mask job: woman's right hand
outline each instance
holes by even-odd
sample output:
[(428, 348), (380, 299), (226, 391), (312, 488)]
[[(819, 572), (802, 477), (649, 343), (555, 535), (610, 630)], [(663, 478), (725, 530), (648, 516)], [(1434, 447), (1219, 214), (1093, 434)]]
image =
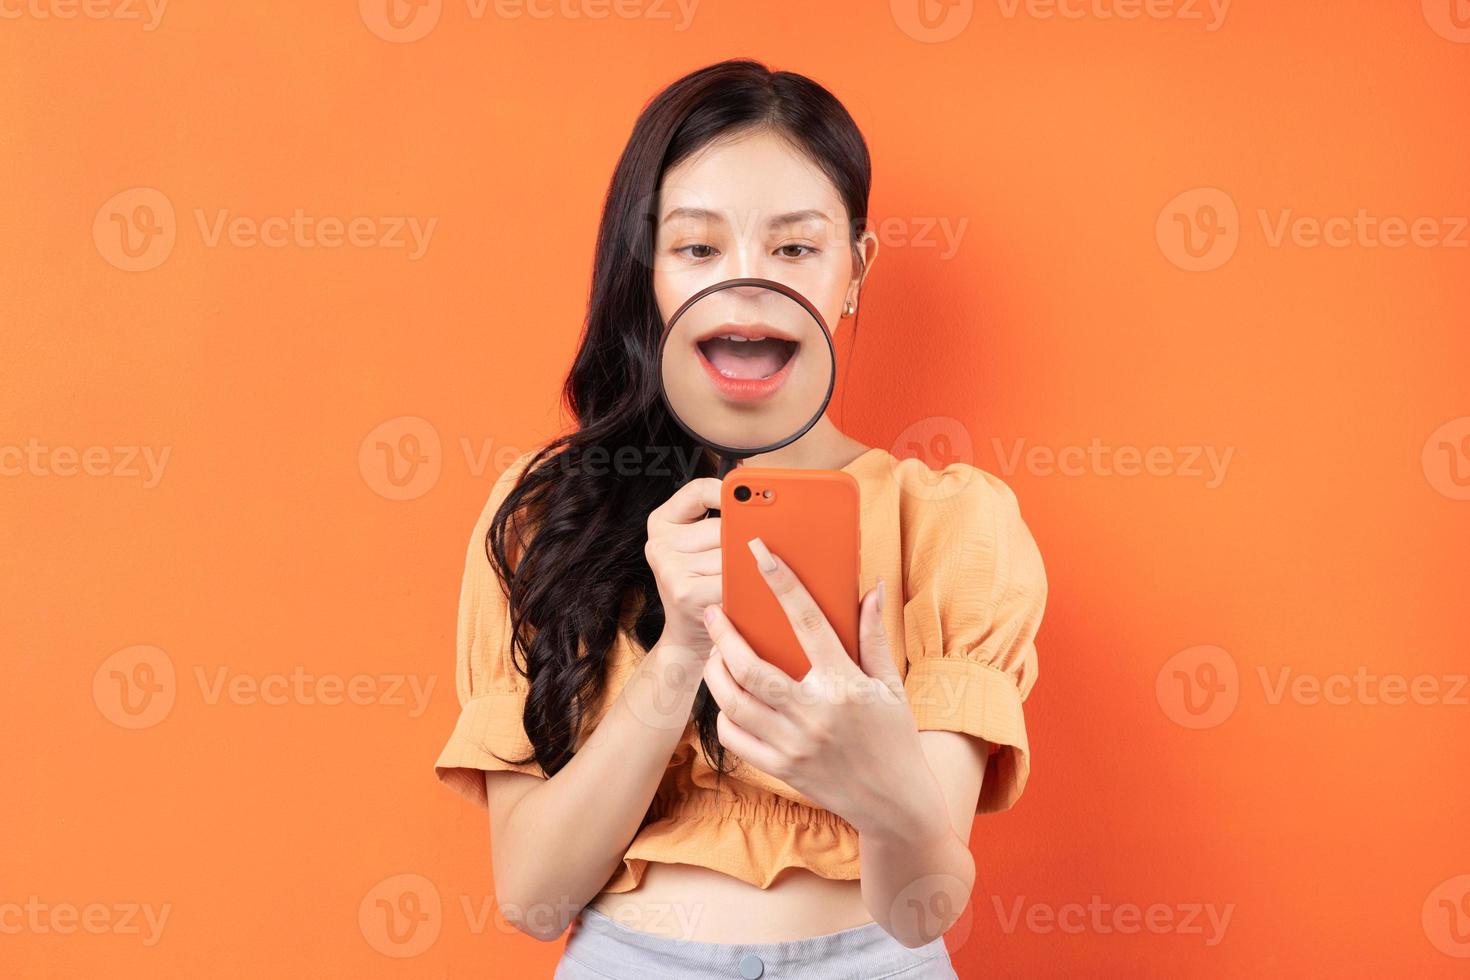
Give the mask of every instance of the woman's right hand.
[(707, 658), (712, 646), (703, 618), (706, 607), (722, 601), (720, 517), (705, 517), (707, 510), (718, 508), (721, 481), (708, 476), (688, 482), (648, 515), (645, 557), (653, 572), (665, 614), (665, 625), (659, 643)]

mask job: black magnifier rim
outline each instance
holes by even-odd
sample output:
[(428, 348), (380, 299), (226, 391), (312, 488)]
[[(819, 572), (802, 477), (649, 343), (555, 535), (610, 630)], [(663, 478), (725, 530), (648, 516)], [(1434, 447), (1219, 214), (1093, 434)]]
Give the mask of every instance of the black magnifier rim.
[[(694, 440), (720, 455), (730, 459), (743, 459), (773, 451), (789, 444), (803, 435), (825, 414), (835, 387), (836, 360), (835, 349), (829, 327), (820, 313), (803, 295), (785, 284), (769, 279), (747, 277), (727, 280), (704, 287), (684, 302), (669, 319), (662, 333), (657, 353), (660, 375), (660, 393), (676, 424)], [(664, 353), (667, 341), (679, 319), (694, 304), (714, 292), (743, 286), (756, 286), (770, 289), (797, 302), (818, 324), (828, 348), (830, 369), (827, 390), (816, 413), (794, 433), (778, 441), (762, 447), (750, 449), (725, 446), (709, 441), (689, 426), (679, 415), (668, 396), (662, 373)]]

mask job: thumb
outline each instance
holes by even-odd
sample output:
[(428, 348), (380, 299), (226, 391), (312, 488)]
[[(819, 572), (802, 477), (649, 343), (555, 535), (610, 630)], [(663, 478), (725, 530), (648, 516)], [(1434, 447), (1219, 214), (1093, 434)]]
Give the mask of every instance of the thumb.
[(903, 686), (882, 619), (881, 606), (886, 588), (881, 577), (877, 586), (865, 595), (860, 604), (859, 638), (861, 667), (866, 675), (883, 683), (900, 698), (904, 697)]

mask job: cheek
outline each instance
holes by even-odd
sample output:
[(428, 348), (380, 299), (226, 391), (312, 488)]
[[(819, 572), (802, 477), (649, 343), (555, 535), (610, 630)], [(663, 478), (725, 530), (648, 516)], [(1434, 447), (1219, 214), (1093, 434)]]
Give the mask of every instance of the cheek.
[(667, 272), (660, 269), (656, 264), (652, 274), (652, 283), (656, 302), (662, 322), (666, 324), (682, 302), (683, 297), (681, 288)]
[(693, 267), (676, 263), (655, 262), (651, 277), (655, 300), (662, 320), (666, 324), (685, 301), (702, 289), (718, 282), (723, 278), (714, 265)]
[(819, 270), (815, 270), (804, 294), (822, 314), (829, 327), (834, 327), (840, 317), (851, 281), (851, 270), (845, 251), (840, 261), (826, 264)]
[(816, 304), (828, 326), (829, 330), (835, 330), (842, 315), (845, 296), (845, 283), (843, 288), (835, 291)]

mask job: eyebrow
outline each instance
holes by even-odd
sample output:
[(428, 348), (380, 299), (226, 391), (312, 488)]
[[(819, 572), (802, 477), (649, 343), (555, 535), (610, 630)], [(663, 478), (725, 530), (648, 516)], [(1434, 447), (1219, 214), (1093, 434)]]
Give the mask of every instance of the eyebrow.
[[(767, 225), (784, 225), (809, 220), (833, 221), (833, 220), (824, 210), (808, 208), (775, 215), (767, 221)], [(665, 214), (662, 221), (668, 221), (675, 218), (686, 217), (720, 223), (724, 223), (725, 219), (721, 214), (707, 209), (691, 207), (676, 207)]]

